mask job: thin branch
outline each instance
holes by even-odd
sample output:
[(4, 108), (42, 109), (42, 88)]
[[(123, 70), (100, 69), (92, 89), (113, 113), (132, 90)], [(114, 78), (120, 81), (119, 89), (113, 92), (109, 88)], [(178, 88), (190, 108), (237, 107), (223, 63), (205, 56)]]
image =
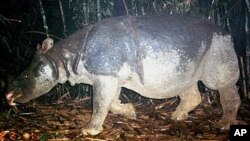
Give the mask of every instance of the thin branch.
[(97, 0), (97, 20), (100, 21), (101, 19), (101, 12), (100, 14), (101, 10), (100, 12), (101, 5), (100, 4), (100, 0)]
[(59, 0), (59, 4), (61, 16), (63, 24), (63, 31), (64, 29), (63, 34), (66, 35), (65, 32), (66, 34), (66, 26), (64, 13), (63, 9), (62, 2), (63, 1)]
[(2, 16), (3, 20), (14, 22), (18, 22), (21, 23), (23, 21), (14, 19), (7, 18), (1, 15), (0, 16), (1, 18)]
[(249, 13), (250, 13), (250, 2), (247, 0), (245, 0), (246, 5)]
[(88, 25), (90, 22), (90, 3), (88, 3), (86, 4), (87, 12), (86, 16), (87, 22)]
[(156, 6), (156, 1), (154, 0), (152, 4), (153, 4), (153, 7), (156, 14), (158, 14), (158, 12)]
[(28, 31), (25, 33), (34, 33), (44, 35), (48, 37), (53, 37), (53, 38), (61, 40), (62, 38), (59, 37), (54, 35), (45, 33), (46, 32), (36, 31)]
[[(36, 27), (35, 26), (36, 23), (39, 10), (39, 2), (36, 2), (36, 8), (34, 20), (32, 24), (31, 30), (32, 30)], [(30, 34), (29, 39), (28, 45), (32, 44), (31, 43), (31, 40), (33, 36), (33, 34)], [(27, 49), (24, 56), (26, 56), (28, 54), (28, 50)]]
[(127, 15), (129, 15), (128, 9), (126, 4), (125, 0), (123, 0), (123, 2), (126, 12)]
[(42, 0), (39, 0), (40, 6), (40, 12), (42, 16), (43, 22), (43, 24), (47, 37), (49, 37), (48, 28), (47, 22), (46, 19), (45, 13), (42, 2), (40, 1)]
[(88, 15), (87, 10), (87, 4), (88, 3), (84, 2), (82, 4), (84, 16), (84, 26), (88, 24), (88, 18), (87, 13)]
[(141, 8), (142, 15), (145, 15), (145, 10), (143, 5)]

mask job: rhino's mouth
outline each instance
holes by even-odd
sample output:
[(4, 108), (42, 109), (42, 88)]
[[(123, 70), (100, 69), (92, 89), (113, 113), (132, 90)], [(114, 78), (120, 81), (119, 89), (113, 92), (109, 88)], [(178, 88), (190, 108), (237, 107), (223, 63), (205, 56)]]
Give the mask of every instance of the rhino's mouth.
[(14, 91), (11, 91), (6, 94), (6, 100), (7, 102), (10, 106), (14, 106), (18, 104), (14, 101), (19, 97), (23, 95), (21, 93), (17, 94), (14, 94)]

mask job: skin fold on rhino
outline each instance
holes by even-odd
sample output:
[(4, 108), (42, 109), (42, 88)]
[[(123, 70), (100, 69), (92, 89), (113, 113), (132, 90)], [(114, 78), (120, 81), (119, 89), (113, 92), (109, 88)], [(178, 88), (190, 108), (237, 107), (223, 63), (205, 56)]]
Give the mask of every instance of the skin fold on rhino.
[(231, 36), (221, 29), (205, 20), (179, 15), (157, 15), (153, 16), (124, 16), (106, 19), (77, 31), (70, 36), (54, 44), (50, 39), (46, 39), (41, 47), (39, 47), (29, 67), (18, 77), (11, 83), (6, 94), (6, 98), (10, 105), (14, 105), (16, 102), (23, 103), (40, 96), (46, 93), (59, 83), (64, 83), (68, 81), (73, 85), (77, 83), (83, 83), (93, 85), (93, 112), (88, 126), (82, 128), (82, 133), (94, 135), (99, 134), (103, 129), (102, 125), (109, 111), (133, 119), (137, 118), (134, 106), (130, 103), (126, 104), (120, 104), (119, 95), (122, 87), (135, 91), (144, 96), (149, 98), (160, 99), (179, 96), (181, 101), (171, 117), (175, 120), (184, 120), (188, 118), (188, 113), (196, 107), (201, 101), (201, 97), (197, 87), (197, 81), (202, 81), (208, 88), (219, 91), (221, 104), (223, 109), (223, 115), (221, 121), (222, 128), (228, 128), (230, 124), (235, 124), (238, 109), (240, 105), (240, 99), (237, 90), (236, 83), (239, 77), (239, 71), (237, 57), (231, 40)]

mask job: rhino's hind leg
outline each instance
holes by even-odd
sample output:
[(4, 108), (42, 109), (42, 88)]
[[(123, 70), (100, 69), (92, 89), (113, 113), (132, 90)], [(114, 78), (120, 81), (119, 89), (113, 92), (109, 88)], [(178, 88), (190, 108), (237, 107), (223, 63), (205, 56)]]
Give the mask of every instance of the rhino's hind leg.
[(118, 114), (123, 116), (129, 119), (136, 119), (136, 111), (132, 103), (122, 104), (120, 100), (119, 99), (119, 98), (121, 87), (120, 90), (117, 91), (117, 93), (110, 106), (110, 111), (114, 114)]
[(222, 107), (223, 111), (223, 115), (221, 120), (220, 123), (223, 129), (229, 129), (231, 123), (232, 124), (237, 124), (237, 120), (236, 119), (238, 110), (240, 106), (241, 101), (239, 96), (237, 87), (234, 85), (226, 87), (225, 88), (219, 89), (220, 96), (220, 100)]
[(198, 89), (197, 84), (195, 84), (186, 91), (179, 95), (180, 99), (180, 103), (176, 109), (176, 111), (172, 114), (171, 118), (174, 120), (184, 120), (188, 118), (188, 113), (192, 110), (198, 105), (199, 105), (201, 101), (201, 97)]

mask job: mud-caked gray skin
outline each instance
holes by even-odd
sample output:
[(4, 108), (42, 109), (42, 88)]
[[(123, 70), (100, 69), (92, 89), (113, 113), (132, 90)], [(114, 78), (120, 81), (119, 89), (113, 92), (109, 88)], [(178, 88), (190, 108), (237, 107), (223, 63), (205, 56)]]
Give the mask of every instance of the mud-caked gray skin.
[(6, 95), (7, 99), (12, 102), (26, 102), (47, 92), (58, 83), (63, 83), (68, 81), (73, 85), (77, 83), (84, 83), (93, 85), (93, 112), (89, 125), (82, 129), (82, 134), (90, 134), (94, 135), (100, 133), (103, 129), (102, 125), (109, 111), (132, 119), (136, 119), (136, 113), (132, 104), (121, 104), (119, 98), (121, 87), (127, 88), (137, 92), (143, 96), (151, 98), (159, 99), (179, 96), (181, 100), (179, 105), (176, 110), (172, 115), (172, 119), (179, 120), (184, 120), (188, 118), (188, 113), (196, 107), (202, 101), (197, 86), (197, 81), (201, 80), (208, 88), (220, 91), (220, 97), (223, 110), (222, 124), (226, 129), (231, 124), (235, 123), (240, 101), (236, 86), (239, 75), (238, 63), (231, 39), (223, 30), (205, 20), (198, 19), (179, 15), (159, 15), (157, 16), (140, 16), (136, 17), (126, 16), (112, 18), (103, 20), (95, 24), (78, 31), (67, 38), (58, 42), (49, 50), (42, 53), (38, 50), (32, 63), (30, 68), (23, 73), (18, 80), (14, 81), (10, 91), (12, 95)]

